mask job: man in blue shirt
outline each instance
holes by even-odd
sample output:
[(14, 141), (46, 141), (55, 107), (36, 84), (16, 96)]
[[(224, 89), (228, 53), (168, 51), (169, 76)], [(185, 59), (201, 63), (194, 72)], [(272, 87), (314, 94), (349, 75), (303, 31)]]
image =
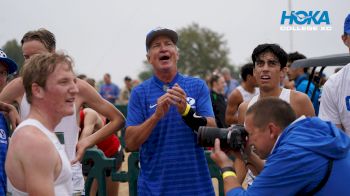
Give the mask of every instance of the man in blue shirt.
[[(348, 195), (350, 191), (349, 183), (350, 179), (350, 138), (333, 124), (323, 121), (316, 117), (301, 117), (297, 119), (294, 111), (288, 103), (278, 98), (269, 97), (261, 99), (249, 108), (246, 114), (245, 123), (245, 128), (248, 133), (248, 141), (247, 146), (253, 146), (254, 152), (246, 151), (245, 165), (258, 174), (253, 184), (245, 191), (241, 185), (242, 181), (241, 177), (240, 170), (234, 171), (239, 166), (233, 164), (226, 154), (220, 148), (220, 141), (216, 138), (214, 150), (211, 157), (223, 169), (224, 186), (227, 196), (236, 195), (281, 195), (286, 196), (291, 195)], [(240, 153), (234, 152), (237, 159), (243, 159)], [(265, 164), (262, 159), (266, 160)]]
[(225, 79), (226, 85), (224, 91), (225, 98), (228, 98), (232, 91), (237, 88), (240, 84), (239, 83), (236, 79), (232, 78), (231, 71), (226, 67), (221, 70), (221, 71), (223, 75), (223, 76)]
[(214, 192), (205, 157), (203, 148), (197, 145), (196, 140), (196, 130), (200, 126), (215, 126), (215, 121), (210, 99), (208, 88), (203, 80), (197, 78), (181, 75), (177, 70), (177, 62), (179, 58), (179, 54), (176, 44), (178, 40), (178, 36), (176, 32), (172, 30), (163, 28), (157, 28), (148, 33), (146, 40), (147, 60), (154, 68), (154, 76), (137, 86), (132, 90), (128, 106), (127, 121), (125, 139), (127, 149), (134, 151), (139, 149), (140, 153), (140, 173), (138, 179), (138, 195), (145, 195), (214, 195)]
[(115, 84), (111, 82), (111, 77), (109, 73), (106, 73), (104, 76), (104, 85), (103, 83), (100, 87), (100, 91), (99, 92), (102, 97), (110, 102), (110, 103), (115, 104), (119, 97), (119, 87)]
[(293, 80), (294, 81), (295, 89), (300, 92), (306, 93), (309, 97), (312, 103), (315, 110), (316, 115), (318, 115), (319, 107), (320, 90), (317, 88), (313, 97), (313, 92), (315, 88), (315, 84), (311, 81), (307, 94), (306, 91), (309, 82), (308, 77), (309, 77), (308, 72), (308, 68), (291, 68), (291, 64), (295, 61), (300, 59), (304, 59), (306, 58), (304, 55), (297, 52), (293, 52), (295, 53), (289, 53), (288, 56), (288, 63), (287, 61), (288, 72), (287, 72), (289, 80)]
[[(5, 165), (4, 167), (8, 144), (9, 131), (8, 129), (6, 120), (4, 117), (3, 113), (0, 113), (0, 195), (6, 195), (6, 180)], [(12, 74), (16, 72), (18, 67), (16, 63), (14, 61), (7, 57), (7, 56), (1, 49), (0, 52), (0, 92), (7, 83), (7, 80), (8, 74)], [(4, 103), (0, 103), (0, 111), (4, 111), (8, 112), (9, 109), (6, 107), (10, 107), (10, 106)]]

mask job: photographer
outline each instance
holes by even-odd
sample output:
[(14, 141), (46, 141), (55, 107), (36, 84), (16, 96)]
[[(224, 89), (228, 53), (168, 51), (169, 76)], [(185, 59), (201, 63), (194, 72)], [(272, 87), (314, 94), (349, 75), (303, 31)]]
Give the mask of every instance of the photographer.
[[(311, 118), (303, 116), (297, 119), (295, 114), (290, 105), (281, 99), (273, 98), (263, 98), (258, 101), (247, 110), (245, 121), (245, 128), (249, 135), (247, 147), (253, 147), (254, 152), (248, 153), (248, 158), (245, 162), (250, 169), (256, 169), (258, 174), (253, 184), (245, 191), (241, 186), (241, 180), (236, 176), (242, 176), (241, 171), (234, 171), (233, 163), (224, 152), (220, 149), (220, 141), (216, 138), (214, 150), (211, 156), (218, 166), (222, 168), (223, 174), (225, 191), (227, 195), (339, 195), (348, 195), (350, 189), (348, 185), (350, 180), (350, 139), (342, 131), (332, 124), (321, 120), (315, 117)], [(233, 152), (238, 160), (243, 158), (238, 152)], [(259, 159), (267, 159), (265, 164)], [(260, 158), (255, 157), (255, 152)]]

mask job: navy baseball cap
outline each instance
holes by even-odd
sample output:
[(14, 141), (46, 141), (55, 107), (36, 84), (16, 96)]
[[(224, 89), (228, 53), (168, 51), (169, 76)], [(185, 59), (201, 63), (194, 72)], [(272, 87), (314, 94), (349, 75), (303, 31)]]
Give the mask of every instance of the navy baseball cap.
[(170, 29), (159, 27), (157, 28), (152, 30), (147, 34), (146, 39), (146, 51), (148, 51), (150, 47), (152, 41), (157, 37), (163, 35), (169, 37), (176, 46), (178, 40), (178, 36), (176, 32)]
[(350, 35), (350, 15), (349, 13), (345, 20), (344, 25), (344, 33), (347, 33), (345, 34)]
[(2, 62), (6, 64), (8, 68), (8, 74), (11, 74), (17, 71), (18, 66), (17, 65), (14, 61), (7, 57), (6, 53), (4, 52), (2, 52), (4, 51), (0, 49), (0, 62)]

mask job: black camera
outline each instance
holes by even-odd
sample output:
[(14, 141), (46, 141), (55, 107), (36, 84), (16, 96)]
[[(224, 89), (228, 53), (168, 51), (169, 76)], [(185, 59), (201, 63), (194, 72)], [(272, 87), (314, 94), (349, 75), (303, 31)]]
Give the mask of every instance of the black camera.
[(233, 150), (237, 151), (244, 148), (246, 144), (248, 135), (243, 125), (234, 125), (232, 126), (228, 128), (222, 128), (208, 127), (202, 126), (198, 128), (197, 142), (200, 146), (205, 147), (213, 147), (215, 143), (216, 138), (220, 139), (220, 145), (221, 149)]

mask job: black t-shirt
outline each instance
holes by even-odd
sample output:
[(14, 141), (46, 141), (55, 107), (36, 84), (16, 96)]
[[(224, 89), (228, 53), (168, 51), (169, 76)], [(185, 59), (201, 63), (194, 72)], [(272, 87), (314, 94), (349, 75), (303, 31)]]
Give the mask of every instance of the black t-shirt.
[(227, 104), (225, 98), (223, 94), (219, 94), (212, 90), (211, 90), (210, 94), (211, 100), (216, 122), (218, 128), (226, 128), (227, 126), (225, 123), (225, 116), (226, 108)]

